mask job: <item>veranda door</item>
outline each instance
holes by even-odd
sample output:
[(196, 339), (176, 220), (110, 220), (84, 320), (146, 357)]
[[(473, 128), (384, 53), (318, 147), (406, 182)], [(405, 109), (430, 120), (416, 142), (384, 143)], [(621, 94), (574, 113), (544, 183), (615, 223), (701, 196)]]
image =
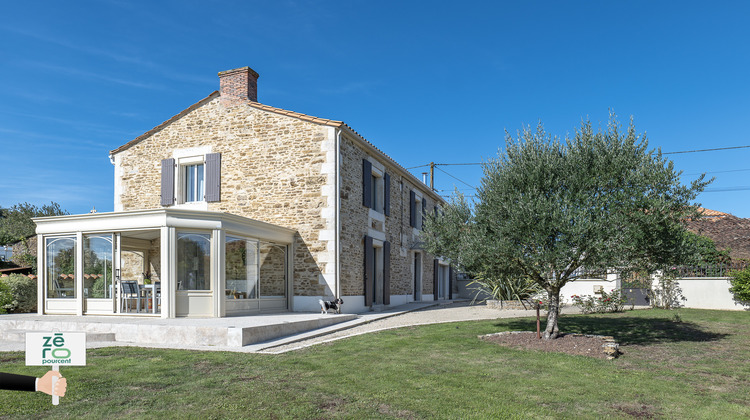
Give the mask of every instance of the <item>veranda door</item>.
[(115, 263), (119, 262), (117, 246), (117, 240), (120, 236), (113, 233), (104, 233), (100, 234), (83, 234), (83, 272), (82, 276), (83, 284), (83, 311), (87, 314), (112, 314), (116, 312)]

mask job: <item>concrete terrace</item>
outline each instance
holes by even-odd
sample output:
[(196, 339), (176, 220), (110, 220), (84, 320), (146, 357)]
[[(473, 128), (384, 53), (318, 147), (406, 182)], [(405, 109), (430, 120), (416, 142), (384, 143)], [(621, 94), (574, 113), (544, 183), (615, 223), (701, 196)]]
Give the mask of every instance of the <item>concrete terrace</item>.
[(170, 319), (130, 316), (89, 316), (85, 317), (62, 315), (12, 314), (0, 315), (0, 351), (24, 351), (25, 332), (38, 331), (87, 332), (87, 347), (131, 346), (222, 351), (256, 352), (349, 328), (366, 323), (435, 305), (435, 301), (423, 303), (411, 303), (383, 311), (358, 314), (283, 313), (221, 318), (178, 318)]

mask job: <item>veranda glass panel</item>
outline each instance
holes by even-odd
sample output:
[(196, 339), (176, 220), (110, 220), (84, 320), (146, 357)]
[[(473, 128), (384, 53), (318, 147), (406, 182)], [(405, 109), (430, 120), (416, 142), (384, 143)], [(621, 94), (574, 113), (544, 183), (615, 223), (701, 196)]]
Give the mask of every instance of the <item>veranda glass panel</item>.
[(87, 235), (83, 237), (84, 289), (84, 296), (88, 298), (112, 298), (112, 261), (113, 239), (111, 234), (109, 235)]
[(282, 297), (286, 297), (286, 246), (262, 242), (260, 243), (259, 256), (260, 292), (261, 298)]
[(186, 233), (177, 233), (177, 290), (210, 290), (210, 234)]
[(257, 241), (251, 241), (240, 238), (228, 236), (226, 240), (225, 255), (226, 288), (225, 293), (227, 299), (257, 299), (258, 271), (258, 246)]
[(76, 298), (75, 275), (75, 270), (76, 260), (75, 255), (76, 241), (75, 237), (57, 237), (55, 238), (46, 238), (46, 259), (45, 266), (47, 283), (47, 294), (48, 298)]

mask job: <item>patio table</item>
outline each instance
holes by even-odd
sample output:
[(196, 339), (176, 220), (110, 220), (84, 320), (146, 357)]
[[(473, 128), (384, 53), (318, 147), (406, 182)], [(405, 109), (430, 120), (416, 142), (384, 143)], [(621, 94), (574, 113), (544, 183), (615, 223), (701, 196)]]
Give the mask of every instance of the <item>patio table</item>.
[(145, 294), (146, 303), (145, 312), (149, 312), (148, 308), (149, 298), (151, 300), (152, 313), (156, 313), (157, 306), (155, 300), (155, 283), (139, 285), (140, 288)]

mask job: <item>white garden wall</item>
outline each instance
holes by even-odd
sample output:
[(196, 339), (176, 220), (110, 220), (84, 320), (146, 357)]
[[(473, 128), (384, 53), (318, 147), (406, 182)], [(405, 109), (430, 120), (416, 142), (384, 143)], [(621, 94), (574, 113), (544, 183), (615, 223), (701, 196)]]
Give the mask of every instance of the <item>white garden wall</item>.
[(686, 299), (682, 304), (686, 308), (708, 309), (743, 310), (749, 308), (734, 301), (733, 296), (729, 290), (731, 286), (729, 278), (723, 277), (717, 277), (713, 278), (683, 278), (677, 279), (683, 295)]
[(572, 301), (570, 297), (574, 295), (583, 296), (595, 296), (597, 290), (602, 289), (608, 293), (619, 287), (619, 279), (616, 274), (609, 274), (606, 280), (602, 279), (580, 279), (570, 282), (563, 287), (560, 294), (562, 302), (570, 304)]

